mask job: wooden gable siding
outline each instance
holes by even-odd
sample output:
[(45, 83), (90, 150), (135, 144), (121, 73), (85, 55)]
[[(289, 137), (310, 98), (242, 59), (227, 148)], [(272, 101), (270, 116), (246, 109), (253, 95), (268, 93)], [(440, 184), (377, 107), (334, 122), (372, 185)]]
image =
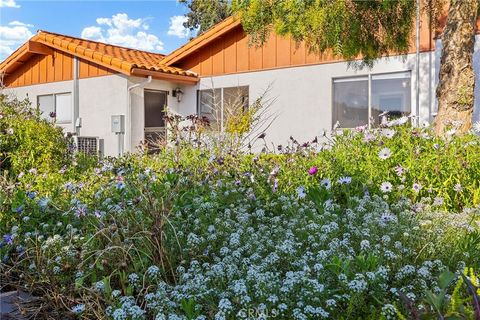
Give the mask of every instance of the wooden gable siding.
[[(298, 44), (290, 38), (282, 37), (272, 33), (270, 37), (262, 47), (258, 48), (248, 45), (248, 37), (243, 31), (242, 27), (238, 26), (218, 38), (177, 62), (174, 65), (183, 69), (195, 72), (201, 76), (209, 76), (261, 70), (335, 62), (344, 61), (341, 57), (337, 57), (330, 53), (318, 54), (314, 54), (309, 52), (304, 43)], [(434, 49), (433, 31), (432, 33), (427, 20), (425, 16), (422, 22), (420, 41), (421, 39), (420, 51), (429, 51)], [(410, 53), (415, 53), (415, 40), (412, 36), (412, 41)]]
[[(33, 54), (20, 66), (14, 70), (11, 74), (7, 74), (4, 78), (4, 84), (8, 87), (16, 87), (62, 81), (73, 80), (73, 56), (57, 50), (55, 50), (53, 55), (45, 55)], [(114, 74), (115, 72), (106, 68), (84, 60), (80, 59), (79, 68), (79, 78), (86, 78)]]

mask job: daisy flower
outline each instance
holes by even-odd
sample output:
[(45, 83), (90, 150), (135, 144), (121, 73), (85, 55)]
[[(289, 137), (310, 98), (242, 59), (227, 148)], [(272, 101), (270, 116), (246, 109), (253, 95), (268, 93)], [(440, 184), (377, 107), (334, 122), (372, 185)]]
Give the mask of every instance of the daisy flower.
[(385, 160), (389, 158), (392, 154), (391, 150), (388, 148), (384, 148), (381, 150), (380, 151), (378, 155), (380, 159)]
[(422, 189), (422, 186), (418, 183), (414, 183), (412, 186), (412, 190), (417, 193)]
[(297, 194), (300, 199), (302, 199), (306, 197), (306, 195), (305, 190), (303, 186), (301, 186), (297, 188)]
[(382, 135), (383, 136), (389, 139), (393, 138), (393, 137), (395, 134), (396, 133), (395, 130), (391, 129), (383, 129), (381, 133)]
[(380, 188), (383, 193), (388, 193), (392, 191), (393, 187), (391, 183), (389, 182), (383, 182), (380, 187)]
[(321, 186), (328, 190), (331, 188), (331, 183), (330, 179), (326, 179), (328, 178), (321, 180), (320, 183)]
[(343, 176), (345, 177), (341, 177), (338, 179), (338, 183), (343, 184), (350, 184), (352, 180), (352, 178), (347, 176)]

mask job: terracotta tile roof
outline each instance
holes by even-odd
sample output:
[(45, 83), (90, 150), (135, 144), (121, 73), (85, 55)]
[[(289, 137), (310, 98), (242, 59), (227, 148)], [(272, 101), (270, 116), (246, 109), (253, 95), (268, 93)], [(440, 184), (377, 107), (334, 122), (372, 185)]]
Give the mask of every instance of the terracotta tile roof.
[(193, 39), (181, 47), (174, 51), (168, 55), (162, 60), (162, 64), (170, 66), (193, 52), (208, 43), (216, 39), (227, 32), (240, 25), (241, 25), (240, 19), (233, 16), (230, 16), (212, 27), (197, 37)]
[[(29, 41), (37, 42), (47, 46), (73, 55), (98, 64), (121, 73), (129, 75), (136, 74), (140, 74), (140, 72), (158, 72), (166, 74), (190, 77), (196, 78), (196, 73), (169, 66), (161, 63), (165, 56), (163, 54), (155, 53), (123, 47), (64, 35), (40, 30), (36, 35), (32, 37)], [(16, 60), (28, 53), (28, 41), (0, 64), (0, 72), (7, 68), (10, 69)]]

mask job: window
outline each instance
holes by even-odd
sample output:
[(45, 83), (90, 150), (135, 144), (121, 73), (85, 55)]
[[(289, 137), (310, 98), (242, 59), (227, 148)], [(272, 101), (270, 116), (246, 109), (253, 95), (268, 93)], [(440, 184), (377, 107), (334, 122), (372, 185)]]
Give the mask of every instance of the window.
[(239, 112), (239, 111), (244, 112), (248, 109), (249, 99), (249, 86), (241, 86), (239, 87), (232, 87), (212, 89), (203, 90), (199, 90), (198, 95), (198, 112), (199, 116), (203, 116), (209, 118), (211, 130), (223, 131), (228, 120)]
[(334, 92), (333, 97), (333, 116), (334, 114), (333, 122), (334, 124), (339, 123), (341, 127), (351, 128), (367, 124), (368, 122), (368, 77), (360, 77), (356, 78), (340, 79), (334, 80), (333, 87)]
[(341, 128), (351, 128), (359, 126), (377, 124), (381, 122), (380, 115), (385, 112), (388, 112), (389, 119), (409, 115), (411, 111), (411, 79), (410, 72), (397, 72), (399, 73), (380, 74), (358, 77), (342, 78), (333, 80), (333, 124), (339, 123)]
[(37, 100), (39, 109), (43, 118), (48, 119), (52, 119), (52, 112), (58, 124), (64, 124), (72, 122), (72, 104), (71, 93), (62, 93), (60, 94), (55, 94), (38, 96)]

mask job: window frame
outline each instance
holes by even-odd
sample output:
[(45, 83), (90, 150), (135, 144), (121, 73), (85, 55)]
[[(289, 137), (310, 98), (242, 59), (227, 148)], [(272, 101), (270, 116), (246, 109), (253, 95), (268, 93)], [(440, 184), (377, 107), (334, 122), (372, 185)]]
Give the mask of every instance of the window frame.
[[(72, 99), (69, 100), (71, 100), (70, 110), (71, 112), (71, 119), (68, 121), (62, 121), (58, 122), (57, 119), (57, 101), (56, 96), (59, 95), (64, 95), (69, 94), (71, 98), (72, 98), (72, 92), (67, 91), (65, 92), (60, 92), (49, 94), (41, 94), (37, 95), (37, 108), (40, 112), (40, 97), (51, 96), (53, 97), (53, 108), (55, 113), (55, 117), (51, 119), (55, 119), (55, 123), (58, 124), (72, 124), (73, 122), (73, 106)], [(49, 119), (51, 115), (46, 115), (49, 117), (44, 119)]]
[[(197, 115), (202, 118), (204, 115), (201, 110), (201, 104), (202, 92), (212, 92), (215, 96), (215, 90), (219, 90), (220, 106), (220, 133), (225, 131), (224, 106), (225, 98), (224, 89), (233, 89), (242, 90), (242, 88), (246, 88), (247, 96), (246, 102), (243, 107), (243, 112), (248, 111), (250, 103), (250, 85), (239, 85), (237, 86), (232, 86), (216, 88), (200, 89), (197, 90)], [(216, 121), (217, 123), (219, 121), (217, 118)]]
[[(412, 97), (413, 92), (412, 79), (412, 71), (408, 69), (409, 70), (404, 70), (389, 72), (369, 73), (354, 75), (332, 77), (331, 82), (331, 102), (332, 128), (334, 128), (336, 123), (334, 118), (335, 116), (335, 103), (334, 99), (335, 95), (335, 90), (334, 85), (336, 80), (345, 80), (359, 78), (367, 78), (368, 82), (368, 86), (367, 90), (368, 94), (367, 99), (368, 117), (368, 121), (367, 125), (369, 129), (372, 127), (371, 119), (372, 117), (372, 78), (376, 76), (380, 76), (400, 74), (408, 74), (410, 81), (410, 96)], [(410, 101), (410, 114), (414, 108), (414, 105), (412, 105), (412, 101)], [(354, 129), (347, 127), (338, 127), (341, 129)]]

